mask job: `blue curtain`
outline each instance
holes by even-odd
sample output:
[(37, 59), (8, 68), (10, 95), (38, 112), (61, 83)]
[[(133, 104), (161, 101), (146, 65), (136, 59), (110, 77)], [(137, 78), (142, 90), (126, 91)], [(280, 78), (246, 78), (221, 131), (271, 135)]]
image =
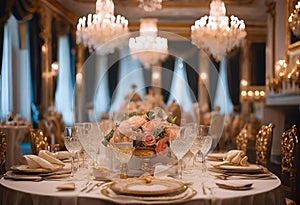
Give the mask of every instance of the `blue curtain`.
[(214, 100), (214, 106), (218, 106), (220, 107), (220, 111), (225, 114), (228, 115), (233, 112), (233, 106), (229, 93), (228, 85), (227, 80), (227, 62), (226, 58), (223, 58), (220, 64), (219, 78), (218, 79), (215, 97)]
[(5, 27), (4, 32), (3, 55), (3, 59), (2, 63), (3, 71), (1, 77), (1, 119), (4, 120), (8, 113), (18, 114), (23, 117), (29, 121), (31, 120), (31, 114), (30, 109), (31, 99), (27, 97), (31, 95), (30, 88), (30, 74), (29, 57), (29, 53), (28, 48), (20, 49), (19, 43), (20, 39), (18, 33), (18, 22), (12, 14)]
[(103, 112), (108, 112), (109, 110), (109, 106), (110, 100), (108, 84), (108, 71), (107, 60), (107, 56), (101, 55), (96, 55), (96, 61), (95, 68), (97, 76), (96, 79), (96, 90), (94, 98), (94, 108), (96, 117), (96, 121), (100, 119)]
[(74, 86), (72, 78), (71, 65), (71, 59), (70, 55), (65, 55), (70, 53), (70, 45), (69, 36), (65, 35), (59, 38), (58, 47), (58, 52), (59, 72), (57, 82), (57, 86), (55, 96), (55, 105), (56, 111), (62, 113), (63, 117), (63, 119), (66, 125), (72, 125), (74, 122), (74, 114), (73, 110), (74, 96)]
[(172, 81), (169, 98), (168, 99), (168, 103), (166, 104), (170, 104), (173, 100), (179, 104), (185, 112), (192, 112), (193, 102), (191, 95), (190, 96), (191, 91), (188, 83), (186, 69), (182, 59), (181, 58), (177, 58), (175, 62), (174, 71)]
[(116, 112), (114, 111), (119, 111), (119, 110), (124, 103), (125, 101), (125, 96), (131, 91), (131, 87), (134, 83), (137, 87), (137, 92), (143, 97), (145, 94), (145, 82), (143, 73), (143, 69), (140, 64), (137, 60), (133, 60), (128, 54), (129, 54), (129, 50), (127, 49), (123, 49), (120, 54), (120, 65), (119, 69), (118, 83), (116, 88), (113, 93), (112, 103), (111, 107), (111, 111)]

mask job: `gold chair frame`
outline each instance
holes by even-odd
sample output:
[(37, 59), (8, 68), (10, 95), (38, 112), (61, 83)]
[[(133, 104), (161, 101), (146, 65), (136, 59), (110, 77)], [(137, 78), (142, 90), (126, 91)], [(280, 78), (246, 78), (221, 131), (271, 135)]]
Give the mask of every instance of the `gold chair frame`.
[(1, 175), (5, 173), (5, 167), (6, 155), (7, 145), (6, 138), (6, 134), (2, 131), (0, 129), (0, 173)]
[(270, 123), (269, 125), (263, 125), (256, 136), (256, 146), (255, 144), (256, 152), (256, 164), (261, 165), (262, 165), (265, 167), (267, 167), (270, 157), (272, 142), (273, 134), (274, 124)]
[(236, 145), (238, 150), (242, 150), (246, 155), (247, 149), (248, 141), (247, 126), (245, 125), (239, 133), (236, 138)]
[(287, 186), (287, 175), (289, 176), (290, 188), (290, 192), (292, 196), (292, 199), (295, 200), (296, 196), (296, 180), (297, 164), (298, 144), (297, 130), (296, 125), (293, 125), (292, 127), (284, 132), (283, 132), (281, 140), (281, 151), (282, 161), (281, 159), (282, 183)]
[(48, 139), (47, 136), (46, 137), (41, 129), (36, 129), (30, 128), (29, 130), (30, 136), (31, 148), (32, 154), (38, 155), (39, 151), (42, 150), (47, 150), (49, 145)]

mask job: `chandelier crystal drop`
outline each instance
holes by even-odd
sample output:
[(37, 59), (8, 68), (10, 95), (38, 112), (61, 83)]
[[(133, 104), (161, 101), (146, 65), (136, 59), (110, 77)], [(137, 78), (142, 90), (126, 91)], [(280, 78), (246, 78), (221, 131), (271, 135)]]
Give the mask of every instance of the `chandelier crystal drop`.
[(148, 68), (159, 63), (163, 61), (167, 58), (168, 54), (168, 40), (165, 38), (157, 36), (157, 19), (149, 18), (145, 19), (141, 19), (140, 30), (140, 36), (134, 38), (130, 38), (129, 40), (129, 44), (130, 52), (133, 58), (135, 59), (139, 59), (143, 64), (146, 68)]
[(295, 4), (295, 8), (294, 10), (290, 15), (288, 20), (289, 24), (289, 26), (295, 36), (300, 37), (300, 2), (299, 0), (296, 6)]
[(240, 46), (242, 41), (246, 36), (245, 25), (243, 20), (239, 20), (236, 16), (226, 17), (226, 11), (225, 4), (220, 0), (212, 0), (210, 7), (210, 12), (209, 16), (205, 16), (195, 21), (195, 24), (191, 26), (191, 39), (193, 44), (209, 53), (214, 57), (216, 61), (220, 61), (226, 54), (234, 48)]
[(144, 9), (145, 11), (150, 12), (157, 10), (160, 10), (162, 7), (162, 0), (138, 0), (139, 2), (139, 7)]
[[(128, 21), (125, 17), (118, 15), (116, 18), (114, 15), (114, 4), (112, 0), (96, 0), (96, 14), (90, 14), (86, 17), (81, 17), (78, 21), (76, 35), (76, 40), (77, 44), (82, 43), (84, 46), (89, 48), (90, 52), (96, 50), (99, 54), (103, 54), (103, 55), (114, 52), (115, 48), (120, 47), (124, 44), (125, 45), (128, 39), (127, 40), (126, 34), (128, 34)], [(118, 38), (117, 42), (111, 40)]]

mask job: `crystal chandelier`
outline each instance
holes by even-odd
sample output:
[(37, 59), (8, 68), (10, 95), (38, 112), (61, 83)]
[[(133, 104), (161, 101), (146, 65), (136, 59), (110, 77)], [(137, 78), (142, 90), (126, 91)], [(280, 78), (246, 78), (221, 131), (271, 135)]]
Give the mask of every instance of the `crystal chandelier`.
[(138, 0), (139, 2), (139, 7), (144, 9), (145, 11), (150, 12), (161, 9), (162, 7), (162, 0)]
[(300, 2), (299, 0), (296, 6), (295, 4), (295, 8), (294, 10), (290, 15), (288, 20), (290, 29), (291, 29), (295, 36), (300, 37)]
[(230, 17), (230, 21), (226, 14), (226, 10), (224, 2), (220, 0), (212, 0), (210, 7), (210, 15), (202, 17), (198, 20), (196, 20), (194, 25), (191, 28), (191, 39), (193, 44), (211, 54), (215, 59), (215, 60), (219, 61), (225, 56), (227, 52), (231, 51), (234, 47), (238, 47), (246, 36), (245, 25), (243, 20), (239, 20), (237, 17), (233, 16)]
[(138, 59), (142, 62), (145, 67), (148, 68), (153, 65), (155, 65), (163, 61), (167, 58), (168, 54), (168, 42), (166, 38), (161, 37), (157, 36), (158, 29), (157, 28), (157, 19), (149, 18), (145, 18), (147, 19), (141, 19), (140, 28), (140, 36), (134, 38), (130, 38), (129, 40), (129, 44), (130, 52), (133, 58)]
[[(126, 44), (127, 40), (125, 37), (128, 32), (128, 21), (125, 17), (118, 15), (116, 18), (114, 15), (114, 4), (112, 0), (96, 0), (96, 14), (90, 14), (86, 17), (83, 17), (78, 20), (76, 35), (76, 40), (77, 44), (82, 43), (84, 46), (89, 48), (90, 52), (95, 50), (101, 54), (105, 54), (112, 53), (116, 47), (120, 47), (122, 43)], [(117, 42), (111, 40), (118, 38)]]

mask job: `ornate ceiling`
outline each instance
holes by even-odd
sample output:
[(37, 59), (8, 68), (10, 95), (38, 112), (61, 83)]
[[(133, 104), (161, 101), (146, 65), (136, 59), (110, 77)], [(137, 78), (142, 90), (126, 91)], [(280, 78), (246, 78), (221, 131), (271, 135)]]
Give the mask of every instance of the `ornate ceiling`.
[[(151, 12), (147, 12), (138, 7), (138, 0), (114, 0), (115, 6), (115, 14), (120, 14), (126, 17), (129, 21), (129, 27), (131, 31), (139, 30), (139, 22), (141, 18), (150, 17), (158, 18), (158, 29), (166, 31), (173, 32), (186, 37), (190, 37), (190, 27), (194, 22), (196, 20), (205, 15), (209, 15), (209, 8), (210, 0), (163, 0), (163, 9)], [(265, 0), (224, 0), (227, 10), (227, 16), (234, 15), (246, 22), (246, 29), (250, 37), (256, 36), (256, 38), (265, 38), (266, 33), (267, 11)], [(89, 13), (95, 13), (95, 4), (96, 0), (44, 0), (61, 7), (74, 15), (75, 20), (76, 19)]]

